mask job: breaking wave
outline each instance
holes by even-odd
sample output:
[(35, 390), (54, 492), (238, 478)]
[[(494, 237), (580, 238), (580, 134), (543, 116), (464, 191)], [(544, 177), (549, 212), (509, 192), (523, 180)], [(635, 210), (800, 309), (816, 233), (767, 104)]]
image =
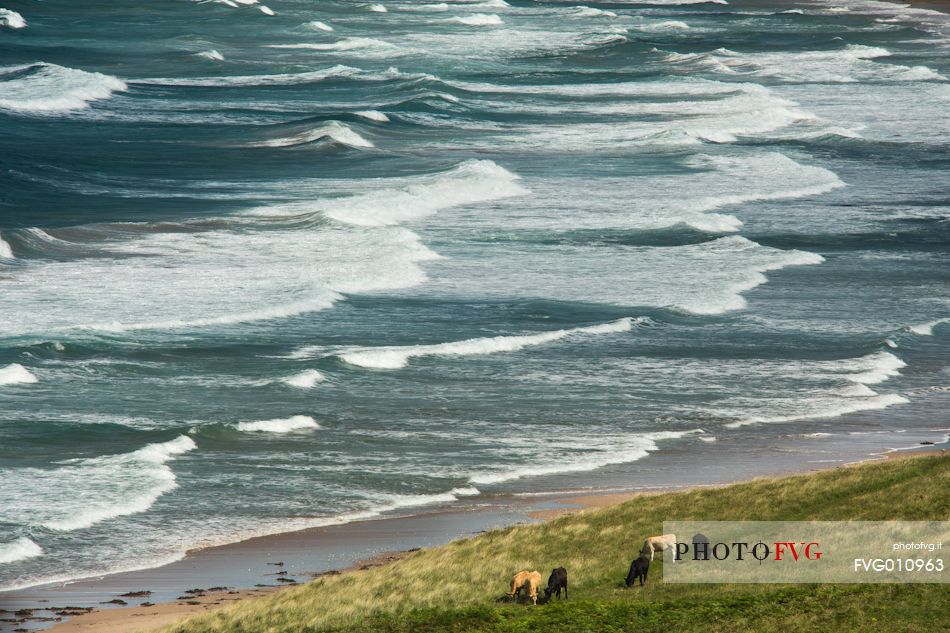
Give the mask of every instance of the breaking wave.
[(22, 66), (0, 68), (0, 108), (22, 113), (49, 113), (64, 112), (86, 108), (93, 101), (108, 99), (116, 92), (128, 90), (125, 82), (113, 76), (69, 68), (54, 64), (38, 63)]
[(320, 428), (319, 424), (310, 416), (300, 415), (296, 415), (291, 417), (282, 419), (274, 419), (250, 422), (242, 422), (237, 424), (236, 427), (239, 431), (248, 432), (261, 432), (281, 434), (304, 430), (311, 430)]
[(19, 384), (30, 384), (39, 382), (37, 377), (22, 365), (14, 363), (0, 369), (0, 386)]

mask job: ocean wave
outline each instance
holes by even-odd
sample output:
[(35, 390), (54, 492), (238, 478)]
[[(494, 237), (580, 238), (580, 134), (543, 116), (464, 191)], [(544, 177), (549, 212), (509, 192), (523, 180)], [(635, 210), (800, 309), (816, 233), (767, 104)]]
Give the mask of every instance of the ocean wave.
[(578, 442), (569, 447), (565, 446), (558, 447), (555, 440), (549, 440), (553, 447), (545, 462), (529, 465), (520, 464), (474, 474), (468, 480), (477, 485), (497, 484), (524, 478), (575, 472), (592, 471), (609, 465), (634, 462), (644, 458), (659, 449), (657, 442), (682, 438), (688, 436), (706, 434), (701, 428), (685, 431), (670, 431), (636, 434), (591, 441)]
[(386, 188), (320, 205), (325, 216), (338, 221), (359, 226), (383, 226), (421, 218), (449, 207), (490, 201), (524, 194), (528, 191), (519, 183), (520, 177), (489, 160), (469, 160), (448, 171), (433, 177), (422, 177), (399, 189)]
[[(131, 225), (146, 228), (132, 238), (123, 230), (110, 250), (115, 256), (96, 260), (94, 266), (84, 259), (51, 262), (36, 260), (16, 270), (5, 282), (5, 335), (57, 336), (70, 335), (81, 336), (88, 332), (117, 332), (191, 329), (284, 318), (307, 312), (329, 309), (348, 294), (359, 294), (414, 286), (428, 278), (419, 263), (440, 257), (422, 243), (418, 235), (403, 228), (387, 227), (354, 229), (344, 226), (330, 226), (317, 215), (321, 228), (302, 229), (295, 217), (286, 224), (271, 218), (255, 230), (247, 230), (260, 219), (230, 218), (212, 223), (216, 230), (180, 231), (173, 226)], [(38, 313), (35, 307), (37, 287), (58, 300)], [(107, 282), (110, 293), (89, 293), (88, 287)]]
[(0, 8), (0, 27), (19, 29), (25, 28), (28, 25), (22, 15), (15, 11), (3, 8)]
[(357, 68), (338, 64), (326, 69), (299, 73), (288, 73), (265, 75), (254, 75), (188, 78), (156, 78), (132, 80), (131, 84), (209, 87), (235, 87), (289, 85), (296, 85), (319, 82), (327, 79), (338, 78), (347, 78), (359, 75), (364, 72)]
[(315, 21), (308, 22), (306, 26), (309, 28), (323, 31), (328, 32), (334, 32), (334, 28), (326, 23), (321, 21), (313, 20)]
[(223, 61), (224, 59), (223, 55), (218, 51), (212, 48), (211, 50), (199, 52), (195, 54), (195, 56), (201, 58), (213, 61)]
[(502, 18), (496, 14), (473, 14), (465, 16), (457, 16), (444, 20), (445, 23), (450, 23), (471, 26), (498, 26), (503, 24)]
[(374, 38), (358, 37), (346, 37), (330, 43), (312, 43), (276, 44), (268, 45), (268, 48), (285, 49), (300, 49), (333, 52), (369, 49), (379, 51), (384, 51), (388, 54), (392, 54), (393, 50), (399, 48), (395, 45), (385, 41)]
[(3, 239), (2, 234), (0, 234), (0, 258), (11, 259), (15, 259), (11, 246)]
[(367, 9), (372, 12), (383, 13), (387, 13), (388, 11), (384, 5), (380, 4), (371, 4), (367, 5)]
[(796, 370), (804, 377), (814, 378), (819, 377), (828, 380), (843, 381), (850, 384), (822, 391), (814, 391), (802, 399), (775, 408), (792, 409), (791, 413), (779, 415), (760, 415), (750, 416), (725, 424), (725, 428), (738, 428), (750, 425), (832, 418), (862, 411), (879, 410), (909, 402), (907, 397), (897, 394), (880, 394), (866, 385), (878, 384), (900, 375), (900, 370), (907, 365), (904, 361), (887, 351), (880, 351), (862, 357), (805, 364)]
[(313, 369), (308, 369), (281, 379), (281, 382), (290, 386), (301, 389), (308, 389), (314, 387), (316, 384), (325, 380), (325, 376), (317, 370)]
[(6, 485), (0, 489), (0, 501), (6, 519), (22, 525), (34, 525), (57, 531), (75, 531), (117, 517), (145, 512), (163, 495), (177, 487), (176, 477), (167, 462), (197, 447), (189, 436), (182, 435), (167, 442), (151, 444), (130, 453), (90, 458), (68, 460), (48, 468), (6, 468), (0, 471)]
[(19, 384), (31, 384), (39, 382), (37, 377), (21, 364), (13, 363), (0, 369), (0, 386)]
[(263, 420), (259, 421), (238, 423), (236, 427), (239, 431), (248, 432), (261, 432), (282, 434), (296, 431), (320, 429), (319, 425), (312, 417), (303, 415), (295, 415), (288, 418)]
[(314, 128), (303, 131), (291, 136), (248, 142), (243, 145), (249, 147), (292, 147), (327, 140), (354, 148), (371, 148), (375, 147), (372, 142), (364, 138), (347, 125), (338, 121), (328, 121)]
[(706, 53), (696, 53), (682, 54), (673, 52), (653, 51), (661, 57), (661, 61), (689, 72), (709, 72), (735, 76), (752, 76), (758, 78), (774, 77), (791, 83), (847, 83), (863, 81), (929, 81), (945, 79), (941, 74), (925, 66), (910, 67), (896, 64), (880, 63), (873, 60), (890, 56), (891, 52), (883, 47), (849, 44), (842, 48), (832, 50), (779, 53), (766, 53), (744, 54), (724, 48), (720, 48)]
[(659, 32), (672, 31), (689, 30), (690, 26), (686, 23), (678, 20), (660, 20), (656, 21), (647, 22), (635, 24), (635, 28), (641, 31), (648, 32)]
[(6, 564), (26, 559), (38, 557), (43, 555), (43, 549), (35, 542), (27, 537), (21, 537), (12, 542), (0, 543), (0, 564)]
[(0, 68), (0, 108), (22, 113), (46, 113), (65, 112), (86, 108), (93, 101), (109, 99), (115, 92), (128, 90), (127, 84), (116, 77), (99, 73), (84, 71), (46, 63), (38, 63), (21, 66)]
[(589, 17), (605, 17), (614, 18), (618, 17), (618, 14), (612, 11), (606, 10), (585, 6), (577, 6), (571, 8), (571, 15), (584, 18)]
[(364, 110), (355, 112), (354, 115), (376, 122), (389, 122), (390, 120), (386, 114), (377, 110)]
[[(406, 366), (410, 359), (429, 356), (471, 356), (520, 351), (526, 347), (535, 346), (578, 336), (630, 332), (635, 322), (630, 318), (624, 318), (613, 322), (590, 326), (558, 330), (536, 334), (477, 338), (455, 342), (429, 345), (401, 346), (374, 348), (364, 348), (339, 354), (340, 358), (349, 364), (361, 367), (377, 369), (398, 369)], [(643, 323), (646, 319), (638, 319), (637, 323)]]
[(950, 318), (941, 318), (924, 323), (911, 326), (907, 329), (912, 333), (922, 336), (932, 336), (934, 333), (934, 328), (943, 324), (950, 323)]

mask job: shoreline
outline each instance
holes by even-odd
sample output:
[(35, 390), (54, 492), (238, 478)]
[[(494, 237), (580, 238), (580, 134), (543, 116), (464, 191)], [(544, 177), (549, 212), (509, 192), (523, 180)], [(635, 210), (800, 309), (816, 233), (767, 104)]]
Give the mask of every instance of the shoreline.
[[(190, 615), (214, 610), (232, 602), (267, 595), (286, 586), (297, 586), (324, 575), (335, 575), (391, 563), (422, 547), (434, 547), (488, 530), (521, 523), (546, 521), (563, 515), (620, 503), (638, 497), (702, 488), (719, 488), (755, 479), (769, 479), (885, 459), (905, 459), (945, 452), (950, 446), (945, 436), (942, 442), (890, 449), (848, 461), (826, 462), (816, 469), (810, 461), (799, 461), (795, 467), (714, 482), (650, 487), (598, 487), (587, 490), (565, 490), (521, 496), (511, 494), (490, 496), (462, 507), (441, 508), (407, 516), (391, 516), (253, 538), (235, 543), (190, 551), (182, 560), (160, 567), (82, 580), (58, 586), (41, 586), (0, 594), (0, 607), (14, 613), (0, 614), (0, 618), (11, 618), (18, 609), (36, 609), (28, 615), (37, 618), (16, 623), (21, 630), (48, 630), (54, 633), (84, 632), (125, 633), (161, 626)], [(73, 611), (62, 617), (50, 611), (51, 606), (67, 605), (95, 609), (83, 614)], [(123, 593), (150, 592), (138, 598), (123, 597)], [(109, 605), (111, 600), (123, 600), (126, 604)], [(50, 617), (64, 618), (58, 622), (43, 620)]]

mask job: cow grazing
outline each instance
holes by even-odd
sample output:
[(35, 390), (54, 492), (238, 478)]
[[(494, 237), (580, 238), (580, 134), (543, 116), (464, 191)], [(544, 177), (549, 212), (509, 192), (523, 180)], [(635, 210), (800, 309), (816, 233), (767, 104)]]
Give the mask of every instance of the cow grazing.
[(640, 579), (640, 586), (642, 587), (646, 580), (650, 564), (650, 559), (644, 555), (643, 555), (632, 561), (628, 574), (625, 580), (625, 586), (629, 588), (635, 585), (637, 579)]
[(533, 604), (537, 605), (538, 594), (541, 587), (542, 577), (540, 573), (536, 571), (532, 571), (529, 575), (525, 585), (528, 590), (528, 594)]
[(510, 585), (510, 589), (506, 595), (510, 598), (515, 599), (520, 595), (521, 591), (525, 586), (530, 575), (528, 571), (524, 570), (515, 574), (512, 579)]
[(568, 596), (567, 592), (568, 588), (567, 571), (564, 567), (560, 567), (553, 570), (549, 578), (548, 585), (544, 592), (545, 594), (545, 601), (550, 600), (551, 596), (556, 595), (560, 600), (562, 588), (564, 591), (564, 597), (566, 600)]
[(672, 550), (675, 554), (676, 548), (676, 538), (675, 534), (665, 534), (665, 535), (649, 537), (644, 542), (639, 555), (647, 557), (651, 561), (653, 560), (655, 551)]

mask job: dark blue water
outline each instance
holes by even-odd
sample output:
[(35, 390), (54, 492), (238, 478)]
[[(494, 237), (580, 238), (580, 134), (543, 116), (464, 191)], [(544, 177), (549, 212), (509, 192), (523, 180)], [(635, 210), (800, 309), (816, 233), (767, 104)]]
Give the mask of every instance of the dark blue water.
[(195, 547), (501, 492), (527, 492), (596, 481), (603, 468), (651, 460), (659, 451), (688, 452), (698, 469), (723, 442), (755, 454), (797, 434), (820, 443), (852, 433), (886, 433), (933, 428), (950, 391), (950, 119), (950, 20), (940, 13), (879, 3), (727, 3), (387, 2), (269, 0), (270, 4), (157, 0), (147, 2), (4, 2), (0, 44), (0, 589), (159, 564)]

